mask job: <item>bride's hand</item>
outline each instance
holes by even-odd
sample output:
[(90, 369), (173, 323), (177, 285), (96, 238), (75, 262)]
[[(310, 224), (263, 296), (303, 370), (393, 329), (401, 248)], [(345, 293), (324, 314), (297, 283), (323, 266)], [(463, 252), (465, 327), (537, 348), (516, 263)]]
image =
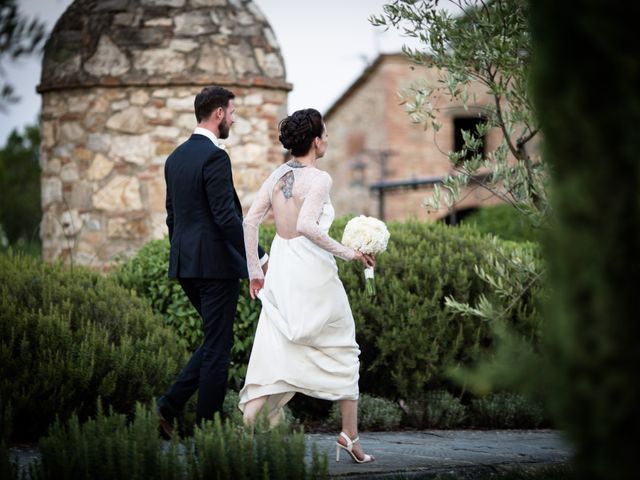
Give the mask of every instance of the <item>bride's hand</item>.
[(251, 299), (255, 299), (262, 288), (263, 288), (264, 284), (264, 279), (251, 279), (249, 289), (250, 287), (250, 293)]
[(375, 257), (372, 255), (364, 254), (361, 252), (356, 250), (356, 255), (353, 260), (359, 261), (366, 267), (375, 267), (376, 261), (375, 262)]

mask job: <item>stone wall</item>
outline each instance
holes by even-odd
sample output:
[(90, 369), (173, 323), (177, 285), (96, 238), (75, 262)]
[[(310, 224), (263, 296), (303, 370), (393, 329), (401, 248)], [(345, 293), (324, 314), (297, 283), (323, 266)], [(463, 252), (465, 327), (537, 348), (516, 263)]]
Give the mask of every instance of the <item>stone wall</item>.
[[(43, 219), (41, 226), (44, 259), (49, 262), (60, 257), (66, 261), (105, 269), (120, 257), (132, 254), (148, 241), (166, 236), (165, 188), (163, 170), (165, 159), (177, 145), (187, 139), (196, 125), (193, 109), (194, 96), (202, 87), (138, 87), (75, 89), (62, 92), (52, 91), (43, 93), (41, 158)], [(235, 183), (243, 205), (247, 208), (262, 181), (274, 167), (282, 162), (282, 151), (278, 146), (277, 122), (286, 114), (287, 91), (268, 88), (228, 86), (236, 93), (236, 121), (225, 144), (231, 157)]]
[(42, 199), (43, 217), (41, 228), (44, 260), (58, 259), (105, 269), (121, 256), (131, 255), (148, 241), (166, 235), (164, 161), (176, 146), (188, 138), (196, 125), (193, 105), (195, 96), (204, 86), (221, 85), (236, 93), (237, 119), (226, 142), (232, 161), (235, 182), (242, 203), (247, 208), (262, 179), (284, 158), (277, 141), (277, 123), (286, 113), (287, 92), (292, 88), (286, 81), (285, 65), (274, 33), (264, 15), (252, 0), (75, 0), (59, 19), (45, 47), (40, 91), (43, 103), (41, 123)]

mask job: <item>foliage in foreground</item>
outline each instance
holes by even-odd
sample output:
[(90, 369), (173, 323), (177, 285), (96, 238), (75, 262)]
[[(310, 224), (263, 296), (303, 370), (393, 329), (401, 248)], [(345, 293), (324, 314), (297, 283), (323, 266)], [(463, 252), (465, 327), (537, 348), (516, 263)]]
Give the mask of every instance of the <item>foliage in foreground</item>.
[[(572, 3), (542, 0), (531, 3), (534, 52), (534, 93), (538, 115), (545, 134), (545, 155), (554, 172), (554, 211), (558, 219), (549, 247), (550, 287), (554, 294), (546, 338), (548, 367), (539, 372), (550, 381), (546, 392), (553, 415), (576, 449), (576, 477), (588, 479), (630, 479), (637, 478), (640, 422), (640, 363), (638, 307), (638, 286), (640, 282), (640, 137), (636, 129), (640, 122), (640, 57), (633, 42), (637, 37), (636, 18), (640, 17), (640, 3), (615, 4), (604, 10), (596, 0), (577, 0)], [(606, 89), (598, 79), (598, 72), (606, 72)]]
[(138, 405), (133, 420), (129, 423), (126, 416), (110, 412), (106, 415), (99, 406), (96, 417), (81, 423), (75, 414), (67, 423), (55, 422), (49, 435), (40, 442), (42, 460), (30, 467), (33, 480), (63, 479), (177, 479), (184, 480), (269, 478), (274, 479), (320, 479), (328, 477), (328, 463), (326, 455), (319, 455), (314, 444), (311, 465), (305, 465), (305, 440), (302, 431), (292, 432), (285, 427), (268, 430), (262, 425), (257, 428), (254, 436), (229, 422), (221, 422), (218, 417), (213, 421), (196, 428), (193, 438), (180, 443), (176, 437), (170, 442), (162, 441), (158, 434), (157, 416), (154, 409)]
[(185, 351), (177, 345), (175, 334), (164, 326), (143, 300), (134, 297), (110, 279), (106, 279), (95, 272), (81, 268), (69, 269), (60, 265), (47, 265), (34, 258), (11, 254), (0, 254), (0, 417), (3, 429), (12, 430), (14, 439), (33, 440), (45, 433), (56, 416), (65, 421), (74, 411), (82, 418), (93, 414), (98, 396), (118, 412), (132, 413), (137, 401), (147, 401), (167, 387), (185, 360)]

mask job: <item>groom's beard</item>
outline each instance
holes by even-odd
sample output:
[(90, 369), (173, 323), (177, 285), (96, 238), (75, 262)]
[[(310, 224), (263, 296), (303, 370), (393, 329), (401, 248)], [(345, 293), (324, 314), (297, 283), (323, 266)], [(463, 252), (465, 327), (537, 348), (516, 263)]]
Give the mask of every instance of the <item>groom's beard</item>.
[(228, 123), (227, 124), (226, 119), (222, 119), (221, 124), (220, 122), (219, 129), (220, 139), (224, 139), (228, 138), (229, 134), (230, 127)]

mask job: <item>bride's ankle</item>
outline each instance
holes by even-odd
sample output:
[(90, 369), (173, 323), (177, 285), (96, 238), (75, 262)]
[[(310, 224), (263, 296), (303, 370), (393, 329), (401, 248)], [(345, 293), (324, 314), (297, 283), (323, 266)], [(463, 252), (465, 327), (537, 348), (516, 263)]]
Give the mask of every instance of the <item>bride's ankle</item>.
[[(355, 430), (343, 429), (341, 433), (344, 433), (349, 439), (353, 441), (358, 437), (358, 433), (357, 430)], [(343, 439), (344, 441), (344, 438), (339, 433), (339, 437)]]

